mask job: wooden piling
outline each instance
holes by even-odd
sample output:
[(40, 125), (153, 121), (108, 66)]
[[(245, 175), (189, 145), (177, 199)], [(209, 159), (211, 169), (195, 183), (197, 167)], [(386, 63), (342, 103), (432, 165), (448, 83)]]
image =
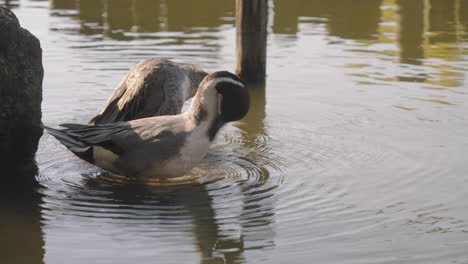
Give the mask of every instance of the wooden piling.
[(267, 33), (268, 7), (268, 0), (236, 0), (236, 53), (237, 57), (236, 68), (236, 74), (238, 75), (247, 82), (258, 83), (264, 83), (266, 75), (266, 55)]

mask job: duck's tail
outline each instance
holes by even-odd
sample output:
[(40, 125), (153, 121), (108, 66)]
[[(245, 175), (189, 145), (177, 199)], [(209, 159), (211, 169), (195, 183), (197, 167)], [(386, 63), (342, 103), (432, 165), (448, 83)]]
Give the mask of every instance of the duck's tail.
[(80, 140), (76, 137), (67, 133), (67, 130), (61, 130), (48, 127), (42, 124), (42, 126), (47, 132), (53, 136), (58, 140), (66, 147), (76, 155), (81, 158), (93, 164), (92, 151), (92, 146)]

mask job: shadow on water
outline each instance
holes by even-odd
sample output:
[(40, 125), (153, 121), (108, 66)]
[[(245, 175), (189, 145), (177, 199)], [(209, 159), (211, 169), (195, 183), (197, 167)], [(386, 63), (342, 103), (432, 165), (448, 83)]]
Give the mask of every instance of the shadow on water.
[(40, 208), (42, 203), (42, 196), (38, 193), (39, 185), (34, 178), (38, 172), (38, 168), (34, 163), (27, 166), (11, 166), (1, 169), (2, 179), (0, 186), (0, 232), (1, 236), (0, 241), (0, 247), (1, 251), (0, 258), (0, 263), (43, 263), (44, 253), (44, 242), (42, 229)]

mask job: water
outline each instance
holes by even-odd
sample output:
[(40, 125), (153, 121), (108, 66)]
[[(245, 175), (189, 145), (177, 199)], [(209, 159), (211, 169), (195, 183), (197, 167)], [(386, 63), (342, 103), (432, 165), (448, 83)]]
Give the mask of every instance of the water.
[[(247, 117), (224, 128), (204, 161), (189, 174), (196, 180), (171, 183), (130, 184), (123, 179), (116, 179), (77, 159), (49, 135), (43, 137), (37, 154), (40, 188), (33, 189), (34, 199), (11, 198), (0, 223), (9, 230), (1, 243), (0, 263), (252, 263), (468, 263), (468, 135), (468, 0), (276, 0), (270, 2), (267, 79), (266, 87), (252, 87), (252, 107)], [(9, 1), (23, 25), (41, 40), (45, 66), (43, 122), (52, 126), (65, 122), (85, 123), (96, 113), (129, 68), (142, 59), (155, 56), (195, 64), (210, 71), (235, 69), (234, 1), (202, 0), (197, 1), (167, 0), (59, 0), (43, 1)]]

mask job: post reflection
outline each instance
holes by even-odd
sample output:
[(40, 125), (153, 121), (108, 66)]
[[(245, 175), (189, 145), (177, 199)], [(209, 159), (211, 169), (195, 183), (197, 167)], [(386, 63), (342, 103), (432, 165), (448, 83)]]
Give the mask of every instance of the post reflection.
[(5, 0), (4, 2), (5, 6), (7, 6), (9, 8), (14, 8), (19, 6), (19, 4), (18, 0)]
[[(249, 150), (244, 157), (255, 165), (259, 171), (256, 181), (251, 184), (242, 186), (242, 192), (244, 194), (243, 215), (249, 215), (253, 213), (256, 215), (255, 220), (243, 223), (243, 229), (246, 230), (250, 227), (261, 227), (253, 234), (245, 234), (245, 241), (250, 240), (257, 241), (254, 247), (261, 248), (266, 248), (274, 245), (273, 225), (274, 221), (274, 206), (271, 200), (263, 199), (273, 194), (277, 186), (270, 179), (272, 173), (280, 173), (282, 167), (280, 158), (272, 151), (273, 143), (270, 137), (266, 120), (266, 83), (260, 84), (246, 84), (249, 88), (250, 102), (250, 106), (249, 113), (237, 125), (241, 132), (242, 145), (245, 149)], [(248, 194), (253, 190), (255, 195)], [(254, 236), (251, 239), (250, 235)]]
[(111, 32), (119, 33), (119, 31), (128, 32), (131, 30), (133, 24), (132, 3), (134, 1), (124, 0), (111, 0), (107, 2), (107, 23)]
[(53, 9), (74, 10), (77, 8), (77, 1), (75, 0), (49, 0), (50, 2), (50, 8)]
[(463, 31), (463, 40), (466, 42), (468, 42), (468, 14), (465, 13), (467, 13), (466, 10), (468, 10), (468, 1), (464, 0), (459, 2), (459, 17), (461, 25), (461, 27)]
[[(456, 9), (456, 0), (429, 0), (430, 7), (429, 14), (429, 31), (435, 33), (431, 35), (429, 39), (430, 43), (448, 43), (456, 41), (456, 23), (455, 19)], [(461, 12), (462, 14), (468, 12)]]
[[(201, 3), (192, 1), (170, 0), (172, 1), (154, 0), (98, 0), (94, 1), (88, 0), (51, 0), (50, 8), (57, 11), (52, 15), (69, 16), (80, 21), (82, 27), (91, 27), (79, 32), (85, 34), (91, 32), (95, 35), (98, 31), (102, 34), (109, 33), (109, 36), (115, 39), (126, 39), (131, 38), (124, 33), (135, 32), (157, 32), (161, 31), (178, 32), (203, 32), (210, 31), (214, 32), (219, 31), (219, 27), (224, 24), (229, 22), (225, 22), (225, 17), (233, 16), (234, 8), (234, 2), (225, 0), (221, 1), (207, 0)], [(78, 15), (59, 11), (61, 10), (78, 10)]]
[(167, 11), (168, 31), (175, 32), (189, 32), (193, 31), (197, 32), (206, 31), (218, 31), (217, 27), (221, 26), (224, 23), (222, 18), (228, 15), (233, 17), (234, 7), (234, 1), (224, 0), (187, 1), (185, 0), (169, 0), (171, 1), (166, 1)]
[(250, 84), (250, 83), (246, 85), (249, 87), (250, 104), (250, 108), (247, 116), (242, 119), (243, 120), (236, 125), (241, 129), (242, 143), (247, 149), (251, 149), (253, 150), (258, 147), (259, 142), (263, 144), (261, 147), (266, 147), (268, 143), (261, 139), (268, 138), (268, 132), (266, 129), (266, 109), (265, 111), (266, 103), (266, 91), (265, 84)]
[(415, 0), (409, 1), (401, 0), (397, 0), (396, 3), (398, 7), (399, 22), (398, 25), (398, 40), (400, 55), (400, 62), (413, 64), (417, 65), (421, 65), (424, 55), (423, 48), (424, 22), (423, 11), (424, 13), (424, 0)]
[[(423, 42), (424, 40), (424, 17), (425, 5), (424, 0), (415, 0), (409, 1), (401, 0), (397, 0), (396, 3), (398, 10), (398, 25), (397, 38), (399, 50), (399, 62), (405, 64), (422, 65), (424, 56)], [(410, 74), (401, 75), (397, 77), (399, 81), (418, 82), (425, 82), (427, 78), (426, 74), (419, 73), (418, 75)]]
[(134, 11), (136, 15), (137, 13), (134, 23), (136, 27), (136, 32), (155, 32), (162, 31), (161, 23), (162, 23), (160, 16), (161, 16), (163, 7), (162, 6), (161, 1), (147, 0), (138, 0), (140, 1), (135, 1), (134, 6)]
[(28, 166), (17, 166), (11, 165), (6, 168), (2, 166), (1, 170), (4, 177), (0, 187), (0, 206), (1, 210), (0, 217), (0, 247), (1, 251), (0, 258), (0, 263), (43, 263), (44, 253), (44, 243), (41, 219), (40, 209), (42, 202), (42, 196), (38, 193), (39, 185), (35, 180), (38, 170), (35, 164)]
[(274, 23), (272, 29), (274, 34), (288, 34), (295, 37), (298, 32), (298, 22), (299, 12), (300, 6), (298, 1), (278, 0), (274, 2)]
[(104, 13), (104, 2), (101, 0), (81, 0), (78, 4), (78, 15), (80, 18), (81, 25), (80, 30), (80, 34), (88, 35), (99, 34), (103, 27), (104, 23), (103, 15)]
[(343, 0), (341, 1), (326, 1), (328, 4), (328, 16), (329, 16), (328, 29), (330, 35), (348, 39), (376, 39), (378, 35), (378, 26), (380, 21), (381, 13), (380, 7), (382, 3), (382, 0), (375, 0), (371, 1), (365, 0)]
[(371, 1), (365, 0), (303, 0), (293, 1), (279, 0), (275, 2), (275, 16), (273, 28), (274, 33), (284, 33), (296, 35), (299, 21), (299, 17), (305, 17), (324, 18), (324, 22), (318, 20), (304, 21), (301, 23), (325, 23), (329, 35), (349, 39), (363, 40), (368, 39), (376, 39), (378, 35), (378, 30), (381, 14), (380, 6), (383, 0), (375, 0)]

